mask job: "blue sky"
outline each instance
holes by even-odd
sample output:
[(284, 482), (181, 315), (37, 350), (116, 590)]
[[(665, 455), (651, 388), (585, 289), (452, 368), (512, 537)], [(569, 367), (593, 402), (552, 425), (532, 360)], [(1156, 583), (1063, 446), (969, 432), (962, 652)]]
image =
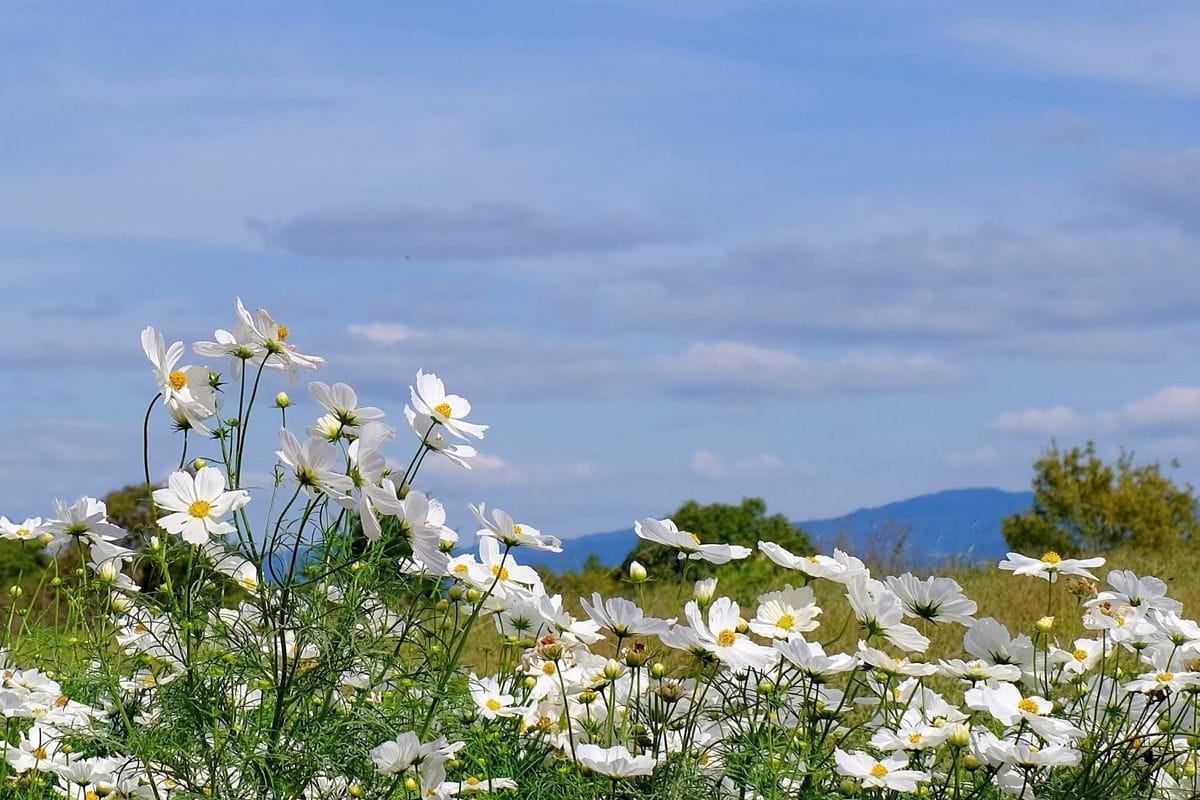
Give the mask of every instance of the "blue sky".
[[(451, 524), (469, 526), (465, 502), (483, 500), (562, 537), (628, 526), (635, 517), (664, 514), (688, 497), (710, 502), (757, 494), (793, 518), (820, 517), (953, 486), (1025, 487), (1040, 447), (1095, 440), (1106, 455), (1126, 446), (1141, 460), (1180, 458), (1180, 479), (1200, 477), (1200, 323), (1200, 13), (1191, 5), (858, 2), (638, 2), (371, 4), (242, 3), (8, 6), (0, 71), (0, 280), (6, 300), (0, 354), (6, 446), (0, 453), (0, 509), (10, 517), (48, 512), (52, 498), (96, 494), (140, 476), (140, 416), (154, 389), (136, 337), (146, 323), (188, 343), (232, 324), (233, 297), (269, 308), (303, 349), (329, 358), (319, 380), (345, 380), (398, 418), (416, 369), (435, 371), (492, 426), (475, 470), (429, 469), (423, 485), (448, 503)], [(153, 440), (157, 475), (165, 474), (177, 449), (161, 421)], [(314, 413), (304, 388), (278, 383), (300, 401), (293, 420)], [(273, 450), (272, 423), (260, 422), (260, 454)]]

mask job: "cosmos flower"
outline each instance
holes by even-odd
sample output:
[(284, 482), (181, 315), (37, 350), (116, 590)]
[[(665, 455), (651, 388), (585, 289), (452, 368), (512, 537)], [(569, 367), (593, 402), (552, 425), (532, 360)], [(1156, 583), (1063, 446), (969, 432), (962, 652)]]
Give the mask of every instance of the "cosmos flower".
[(446, 393), (443, 382), (433, 373), (427, 374), (419, 370), (416, 376), (416, 385), (410, 388), (410, 395), (413, 407), (417, 414), (427, 417), (440, 424), (451, 434), (461, 439), (482, 439), (489, 426), (475, 423), (466, 422), (465, 418), (470, 413), (471, 405), (466, 399), (460, 396)]
[(930, 776), (926, 772), (908, 769), (908, 757), (902, 754), (894, 754), (880, 760), (863, 751), (846, 752), (839, 748), (834, 750), (835, 769), (838, 774), (860, 780), (865, 787), (883, 788), (906, 793), (915, 792), (919, 783), (930, 781)]
[(635, 756), (623, 745), (608, 747), (588, 743), (575, 746), (575, 758), (579, 763), (598, 774), (617, 779), (622, 779), (653, 774), (656, 764), (654, 758), (648, 755)]
[(1064, 559), (1055, 551), (1047, 551), (1038, 559), (1011, 552), (999, 564), (999, 569), (1012, 571), (1015, 575), (1025, 575), (1034, 576), (1052, 582), (1060, 575), (1079, 575), (1096, 581), (1095, 576), (1087, 570), (1104, 565), (1105, 560), (1102, 556), (1086, 559)]
[(246, 505), (250, 500), (249, 493), (240, 489), (227, 492), (225, 476), (215, 467), (203, 467), (194, 476), (180, 470), (169, 475), (167, 488), (155, 490), (153, 496), (155, 505), (172, 513), (158, 518), (158, 524), (170, 533), (179, 535), (190, 544), (203, 545), (212, 537), (218, 537), (234, 532), (235, 527), (224, 520), (228, 515)]

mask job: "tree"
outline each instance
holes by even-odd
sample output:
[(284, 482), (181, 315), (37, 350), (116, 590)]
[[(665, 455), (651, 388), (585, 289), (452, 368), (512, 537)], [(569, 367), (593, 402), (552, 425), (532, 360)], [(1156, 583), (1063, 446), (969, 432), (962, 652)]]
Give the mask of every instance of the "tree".
[[(812, 551), (812, 544), (806, 533), (794, 525), (782, 514), (766, 515), (766, 502), (760, 498), (744, 498), (740, 505), (715, 503), (701, 506), (694, 500), (685, 501), (670, 517), (679, 529), (693, 533), (703, 542), (742, 545), (757, 550), (757, 543), (762, 540), (775, 542), (793, 552), (806, 555)], [(640, 540), (636, 548), (627, 556), (622, 568), (626, 570), (635, 559), (655, 575), (680, 574), (686, 563), (677, 557), (677, 551), (659, 544)], [(712, 566), (704, 562), (691, 561), (688, 575), (704, 576), (713, 572)], [(757, 553), (752, 558), (766, 558)]]
[[(1200, 529), (1193, 487), (1188, 483), (1180, 487), (1163, 474), (1158, 463), (1134, 466), (1132, 453), (1122, 450), (1113, 466), (1104, 463), (1096, 454), (1094, 443), (1062, 451), (1053, 443), (1034, 464), (1034, 505), (1030, 510), (1003, 519), (1003, 535), (1010, 548), (1027, 554), (1052, 550), (1066, 556), (1086, 550), (1105, 550), (1125, 544), (1141, 547), (1159, 547), (1182, 541), (1200, 541)], [(1178, 463), (1172, 460), (1170, 467), (1178, 469)]]

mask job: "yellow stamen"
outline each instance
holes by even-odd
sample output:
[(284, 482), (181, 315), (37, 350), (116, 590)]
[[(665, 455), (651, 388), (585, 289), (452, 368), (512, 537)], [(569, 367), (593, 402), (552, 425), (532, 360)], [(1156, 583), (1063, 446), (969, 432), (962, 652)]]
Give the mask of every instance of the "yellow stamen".
[(1161, 672), (1156, 675), (1156, 680), (1159, 682), (1166, 683), (1172, 681), (1175, 677), (1173, 673), (1169, 672)]
[(776, 623), (777, 627), (786, 630), (790, 630), (794, 624), (795, 621), (793, 615), (789, 614), (784, 614), (779, 617)]
[(32, 755), (38, 760), (44, 760), (49, 758), (49, 754), (44, 746), (39, 746), (32, 751)]
[(734, 630), (726, 629), (720, 632), (717, 638), (717, 643), (722, 646), (729, 646), (733, 645), (736, 639), (736, 634)]
[(1085, 650), (1081, 649), (1076, 649), (1073, 653), (1073, 657), (1078, 661), (1083, 661), (1087, 659), (1089, 654)]
[(468, 566), (464, 563), (458, 563), (453, 569), (454, 572), (462, 574), (468, 572)]
[(907, 736), (909, 743), (914, 744), (919, 744), (923, 739), (923, 735), (919, 733), (914, 733)]
[(276, 337), (280, 342), (286, 341), (290, 333), (289, 328), (285, 325), (276, 325)]
[(469, 785), (473, 786), (480, 783), (480, 779), (474, 776), (469, 776), (465, 782)]
[(1039, 706), (1037, 702), (1028, 698), (1024, 698), (1019, 701), (1017, 705), (1020, 710), (1028, 713), (1035, 714), (1039, 713)]
[(507, 568), (503, 568), (499, 565), (493, 565), (491, 569), (493, 575), (498, 577), (502, 580), (509, 580), (509, 572)]
[(171, 386), (174, 390), (178, 391), (184, 388), (187, 383), (187, 376), (182, 370), (175, 370), (169, 374), (168, 379)]
[(492, 698), (487, 700), (485, 705), (492, 711), (497, 711), (502, 708), (502, 704), (497, 700)]
[(556, 666), (554, 662), (546, 662), (542, 667), (543, 673), (547, 675), (552, 675), (556, 673)]
[(188, 513), (192, 516), (198, 518), (204, 518), (208, 516), (211, 510), (211, 504), (206, 500), (200, 499), (191, 503), (188, 509)]
[(523, 529), (522, 525), (518, 524), (514, 524), (512, 529), (515, 536), (519, 536), (523, 534)]
[(689, 535), (696, 544), (701, 544), (701, 541), (698, 535), (694, 533), (689, 533)]
[(452, 415), (452, 408), (448, 403), (444, 402), (435, 406), (433, 410), (438, 414), (447, 419), (450, 419)]
[(1059, 564), (1062, 560), (1061, 556), (1056, 551), (1047, 551), (1042, 555), (1041, 560), (1046, 563), (1051, 564)]
[(31, 530), (27, 528), (19, 528), (16, 532), (16, 537), (21, 539), (31, 537)]
[(884, 778), (889, 772), (888, 768), (880, 763), (876, 763), (870, 770), (871, 775), (876, 778)]

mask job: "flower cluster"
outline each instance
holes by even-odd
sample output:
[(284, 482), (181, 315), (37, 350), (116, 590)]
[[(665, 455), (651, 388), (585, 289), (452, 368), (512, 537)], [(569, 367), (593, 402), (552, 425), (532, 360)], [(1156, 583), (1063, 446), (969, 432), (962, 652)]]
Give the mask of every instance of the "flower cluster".
[[(278, 369), (293, 378), (325, 361), (298, 351), (287, 328), (263, 310), (252, 314), (238, 301), (236, 325), (193, 347), (198, 356), (230, 358), (234, 392), (210, 366), (178, 366), (185, 349), (148, 328), (142, 337), (158, 393), (182, 439), (181, 465), (145, 495), (156, 525), (132, 536), (111, 520), (105, 504), (89, 496), (18, 524), (0, 517), (0, 536), (54, 555), (0, 656), (0, 708), (6, 720), (0, 786), (77, 798), (439, 798), (506, 794), (530, 798), (667, 797), (792, 798), (903, 794), (943, 798), (1128, 797), (1188, 798), (1200, 791), (1195, 769), (1200, 741), (1200, 630), (1159, 579), (1113, 569), (1103, 590), (1091, 583), (1104, 560), (1010, 554), (999, 566), (1046, 593), (1046, 615), (1016, 634), (980, 610), (953, 578), (879, 575), (848, 553), (797, 554), (766, 540), (751, 548), (702, 540), (664, 518), (636, 522), (637, 536), (675, 551), (683, 564), (760, 559), (780, 567), (780, 581), (747, 604), (718, 593), (719, 577), (697, 582), (685, 603), (645, 602), (646, 570), (635, 562), (629, 574), (640, 601), (617, 596), (564, 597), (523, 560), (529, 550), (561, 551), (563, 542), (500, 509), (474, 504), (475, 547), (462, 553), (442, 503), (412, 486), (427, 456), (468, 467), (488, 427), (468, 420), (472, 406), (431, 373), (418, 372), (402, 416), (416, 443), (411, 459), (388, 457), (398, 435), (383, 409), (362, 405), (350, 385), (313, 382), (308, 388), (317, 410), (300, 433), (286, 425), (290, 399), (276, 398), (280, 425), (269, 490), (245, 486), (248, 432), (264, 372)], [(1077, 596), (1084, 637), (1059, 639), (1053, 614), (1067, 602), (1062, 576), (1086, 583)]]

